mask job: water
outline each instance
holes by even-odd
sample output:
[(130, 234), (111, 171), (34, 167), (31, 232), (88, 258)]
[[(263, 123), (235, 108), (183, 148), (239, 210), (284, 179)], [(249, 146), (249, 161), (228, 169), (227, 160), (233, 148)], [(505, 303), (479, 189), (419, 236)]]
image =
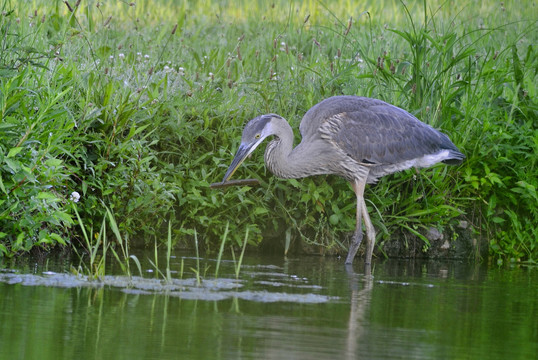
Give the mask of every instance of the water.
[[(538, 353), (538, 279), (536, 268), (498, 269), (458, 262), (385, 261), (374, 264), (373, 276), (363, 276), (359, 263), (350, 271), (339, 259), (306, 257), (292, 259), (247, 257), (237, 280), (233, 261), (221, 262), (218, 279), (214, 279), (216, 262), (210, 259), (202, 260), (198, 268), (194, 258), (177, 256), (171, 263), (173, 281), (166, 284), (153, 272), (150, 263), (143, 264), (145, 278), (135, 277), (131, 280), (123, 276), (109, 276), (101, 283), (70, 275), (66, 264), (30, 265), (14, 270), (0, 270), (0, 359), (481, 359), (534, 359)], [(192, 269), (198, 269), (203, 279), (199, 285)], [(183, 278), (179, 279), (181, 260), (184, 266)]]

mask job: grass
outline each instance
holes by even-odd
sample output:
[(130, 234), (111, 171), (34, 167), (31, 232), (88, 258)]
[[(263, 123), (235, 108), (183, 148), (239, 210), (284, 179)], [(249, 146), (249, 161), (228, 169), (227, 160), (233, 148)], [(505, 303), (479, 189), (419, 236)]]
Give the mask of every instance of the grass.
[[(345, 252), (344, 235), (354, 230), (354, 206), (349, 185), (334, 176), (288, 181), (277, 180), (265, 170), (261, 150), (236, 175), (260, 178), (262, 185), (256, 189), (242, 188), (218, 192), (207, 189), (210, 183), (220, 180), (238, 145), (244, 122), (262, 113), (275, 112), (287, 118), (296, 129), (304, 111), (324, 98), (341, 93), (377, 97), (413, 112), (420, 119), (447, 133), (468, 158), (460, 167), (436, 167), (416, 173), (410, 171), (384, 178), (376, 186), (368, 187), (366, 197), (381, 244), (398, 230), (422, 236), (431, 225), (449, 234), (463, 219), (469, 223), (475, 238), (487, 238), (490, 257), (496, 261), (537, 261), (538, 211), (536, 158), (538, 154), (537, 99), (536, 5), (529, 0), (513, 5), (495, 1), (450, 3), (438, 1), (408, 2), (290, 1), (208, 1), (201, 4), (169, 0), (156, 2), (69, 1), (69, 8), (61, 1), (0, 1), (0, 241), (0, 255), (7, 256), (60, 246), (84, 247), (87, 240), (78, 223), (89, 229), (100, 228), (108, 216), (110, 243), (128, 260), (127, 241), (190, 242), (199, 230), (201, 250), (217, 251), (227, 228), (227, 243), (243, 246), (242, 234), (248, 233), (249, 246), (257, 246), (268, 233), (284, 235), (334, 251)], [(168, 219), (175, 219), (170, 235), (166, 237)], [(114, 228), (108, 214), (114, 214)]]
[(200, 263), (199, 246), (197, 233), (195, 228), (194, 231), (195, 249), (196, 251), (196, 269), (192, 268), (191, 267), (191, 271), (195, 274), (198, 286), (200, 286), (202, 280)]
[(229, 223), (227, 223), (226, 226), (224, 233), (221, 240), (221, 244), (219, 250), (217, 258), (217, 260), (215, 272), (215, 278), (218, 278), (218, 274), (220, 266), (221, 260), (222, 262), (222, 257), (224, 250), (228, 233), (229, 225)]
[[(101, 225), (99, 232), (88, 231), (75, 206), (72, 207), (75, 214), (84, 240), (83, 247), (84, 252), (79, 252), (75, 246), (74, 251), (79, 256), (80, 263), (77, 268), (72, 267), (72, 272), (79, 274), (83, 274), (88, 275), (90, 280), (102, 280), (106, 273), (107, 252), (111, 252), (124, 274), (131, 278), (132, 275), (130, 265), (131, 260), (135, 263), (141, 277), (142, 275), (142, 268), (140, 262), (136, 256), (129, 254), (129, 244), (128, 240), (123, 238), (119, 232), (115, 218), (111, 211), (105, 205), (106, 213)], [(107, 236), (107, 228), (111, 229), (115, 236), (116, 242), (115, 244), (110, 241)], [(84, 260), (87, 253), (89, 260)], [(116, 247), (121, 251), (119, 255)], [(167, 275), (169, 275), (169, 268), (167, 268)], [(171, 256), (168, 253), (168, 262)]]
[(242, 249), (239, 257), (236, 262), (235, 253), (233, 247), (231, 247), (231, 251), (233, 262), (234, 262), (235, 272), (236, 279), (240, 278), (239, 277), (240, 272), (242, 263), (246, 248), (246, 246), (248, 243), (248, 237), (249, 233), (248, 232), (248, 227), (243, 241)]

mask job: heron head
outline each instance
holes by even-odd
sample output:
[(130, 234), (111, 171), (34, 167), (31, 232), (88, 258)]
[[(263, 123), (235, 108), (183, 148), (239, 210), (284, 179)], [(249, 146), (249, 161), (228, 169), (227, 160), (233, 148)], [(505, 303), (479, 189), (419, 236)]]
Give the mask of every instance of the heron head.
[(259, 116), (249, 121), (246, 125), (243, 131), (240, 146), (227, 171), (222, 182), (229, 180), (235, 171), (250, 154), (262, 143), (264, 139), (271, 135), (274, 135), (272, 120), (276, 118), (283, 119), (279, 116), (274, 114), (268, 114)]

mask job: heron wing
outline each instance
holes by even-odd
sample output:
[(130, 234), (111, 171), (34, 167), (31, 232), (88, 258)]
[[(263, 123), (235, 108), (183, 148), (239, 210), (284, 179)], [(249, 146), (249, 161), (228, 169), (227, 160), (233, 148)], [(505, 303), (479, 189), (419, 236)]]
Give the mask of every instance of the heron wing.
[(354, 111), (349, 111), (336, 114), (329, 118), (328, 123), (332, 123), (333, 130), (331, 138), (332, 142), (354, 160), (364, 164), (394, 164), (421, 157), (428, 154), (433, 154), (442, 149), (448, 149), (457, 150), (446, 135), (421, 122), (416, 118), (404, 110), (386, 103), (377, 103)]

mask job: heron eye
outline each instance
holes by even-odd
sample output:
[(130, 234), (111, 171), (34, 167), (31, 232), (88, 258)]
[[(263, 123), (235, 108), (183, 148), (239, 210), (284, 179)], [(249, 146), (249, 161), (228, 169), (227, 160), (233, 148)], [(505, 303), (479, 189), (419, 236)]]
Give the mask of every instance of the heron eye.
[(255, 137), (257, 139), (258, 139), (262, 136), (260, 134), (256, 134)]

